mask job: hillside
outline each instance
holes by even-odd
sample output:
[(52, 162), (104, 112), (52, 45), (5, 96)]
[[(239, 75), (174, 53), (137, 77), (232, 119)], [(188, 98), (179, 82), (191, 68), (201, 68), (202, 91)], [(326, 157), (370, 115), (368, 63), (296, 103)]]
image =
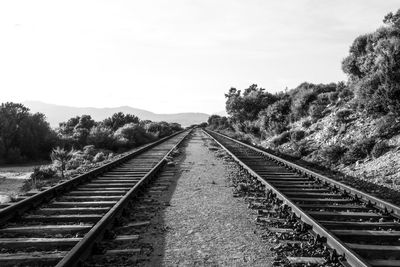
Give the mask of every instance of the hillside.
[(209, 128), (229, 134), (238, 139), (261, 145), (268, 150), (303, 164), (310, 165), (320, 170), (332, 170), (340, 173), (343, 181), (361, 187), (371, 184), (400, 191), (400, 9), (395, 13), (389, 13), (383, 18), (384, 25), (373, 32), (358, 36), (350, 46), (349, 53), (342, 62), (342, 69), (348, 77), (347, 81), (334, 82), (325, 84), (317, 84), (309, 82), (303, 82), (295, 88), (276, 93), (271, 93), (255, 84), (241, 90), (231, 87), (226, 95), (226, 110), (230, 117), (214, 115), (208, 119)]
[(64, 106), (45, 103), (38, 101), (27, 101), (22, 103), (32, 111), (30, 112), (39, 112), (45, 114), (48, 121), (52, 127), (57, 127), (60, 122), (63, 122), (75, 116), (86, 115), (90, 115), (94, 120), (99, 121), (111, 116), (113, 113), (122, 112), (126, 114), (132, 114), (137, 116), (142, 120), (174, 122), (181, 124), (184, 127), (194, 124), (205, 122), (209, 115), (204, 113), (190, 113), (162, 114), (158, 114), (148, 111), (127, 106), (108, 108), (78, 107)]

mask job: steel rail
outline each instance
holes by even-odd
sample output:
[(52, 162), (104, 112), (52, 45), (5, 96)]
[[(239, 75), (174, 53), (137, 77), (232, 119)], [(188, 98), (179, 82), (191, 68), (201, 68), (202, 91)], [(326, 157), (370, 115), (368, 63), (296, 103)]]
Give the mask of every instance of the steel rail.
[(400, 207), (388, 202), (378, 198), (356, 189), (335, 180), (320, 174), (296, 164), (271, 154), (256, 147), (241, 142), (223, 134), (212, 131), (212, 132), (256, 151), (271, 159), (284, 165), (289, 168), (294, 170), (308, 177), (311, 177), (335, 186), (343, 192), (348, 193), (359, 199), (364, 201), (368, 203), (369, 202), (373, 205), (380, 209), (385, 210), (390, 213), (395, 217), (400, 218)]
[(189, 129), (185, 134), (147, 174), (142, 178), (109, 210), (91, 229), (64, 257), (56, 266), (59, 267), (64, 267), (77, 266), (90, 255), (94, 245), (101, 240), (102, 240), (105, 233), (112, 225), (114, 221), (123, 211), (130, 201), (140, 190), (157, 172), (167, 161), (167, 158), (172, 151), (178, 147), (191, 131)]
[(0, 210), (0, 225), (12, 218), (40, 205), (40, 204), (53, 198), (93, 178), (121, 164), (146, 151), (185, 131), (181, 131), (151, 143), (145, 145), (124, 156), (113, 161), (74, 178), (54, 186), (41, 192), (20, 201), (5, 208)]
[[(326, 243), (332, 248), (336, 250), (339, 254), (343, 254), (348, 264), (352, 266), (361, 267), (366, 267), (371, 266), (357, 254), (349, 248), (333, 235), (329, 231), (310, 216), (303, 210), (290, 200), (282, 193), (276, 188), (265, 180), (237, 157), (229, 149), (210, 134), (209, 132), (216, 134), (222, 137), (230, 140), (236, 143), (252, 149), (256, 151), (261, 154), (269, 156), (270, 154), (266, 152), (248, 145), (244, 143), (219, 133), (208, 130), (203, 131), (209, 136), (219, 145), (227, 151), (233, 159), (237, 162), (253, 176), (264, 185), (275, 193), (277, 197), (283, 201), (283, 203), (291, 207), (293, 212), (304, 222), (312, 226), (312, 231), (317, 234), (326, 238)], [(274, 160), (281, 162), (288, 162), (275, 156), (271, 155)], [(293, 167), (298, 165), (292, 164), (289, 165)], [(305, 171), (309, 171), (303, 168), (301, 168)]]

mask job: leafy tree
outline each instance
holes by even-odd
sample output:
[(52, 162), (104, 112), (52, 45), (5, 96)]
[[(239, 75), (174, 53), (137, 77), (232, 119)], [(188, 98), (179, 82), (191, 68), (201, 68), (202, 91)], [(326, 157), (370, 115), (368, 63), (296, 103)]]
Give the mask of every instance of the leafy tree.
[(372, 33), (362, 35), (356, 38), (350, 48), (349, 55), (343, 60), (342, 65), (343, 71), (349, 75), (350, 82), (356, 96), (357, 101), (360, 107), (372, 112), (379, 113), (385, 113), (392, 112), (400, 115), (400, 23), (399, 19), (400, 15), (400, 8), (395, 14), (391, 13), (385, 16), (384, 20), (385, 26), (380, 28)]
[(92, 119), (90, 115), (81, 115), (83, 116), (79, 117), (78, 123), (76, 124), (74, 128), (77, 129), (86, 129), (90, 131), (91, 128), (96, 125), (96, 122)]
[(114, 134), (115, 139), (116, 137), (117, 142), (121, 147), (125, 147), (127, 148), (141, 145), (151, 141), (152, 137), (146, 132), (144, 128), (137, 124), (131, 123), (130, 123), (120, 127)]
[(1, 104), (0, 109), (0, 158), (10, 163), (14, 163), (18, 161), (29, 159), (36, 159), (42, 157), (47, 157), (48, 153), (51, 149), (52, 145), (56, 142), (56, 135), (45, 120), (45, 116), (39, 113), (31, 114), (27, 108), (21, 104), (8, 102)]
[(230, 125), (228, 118), (224, 116), (215, 115), (211, 115), (208, 119), (208, 125), (213, 128), (228, 128)]
[(97, 148), (102, 148), (113, 149), (115, 141), (115, 138), (114, 138), (112, 129), (102, 125), (99, 125), (92, 128), (91, 128), (87, 141), (88, 143), (93, 145)]
[(137, 124), (139, 123), (139, 118), (134, 115), (130, 114), (125, 114), (121, 112), (120, 112), (113, 114), (111, 117), (107, 118), (102, 122), (104, 126), (111, 128), (114, 132), (115, 131), (126, 124), (132, 123)]
[(58, 132), (62, 135), (72, 135), (75, 127), (79, 122), (80, 118), (81, 117), (77, 116), (70, 119), (66, 122), (59, 123), (59, 125)]
[(266, 132), (277, 134), (281, 133), (286, 130), (289, 119), (290, 108), (291, 102), (290, 98), (286, 97), (286, 98), (279, 100), (270, 106), (266, 109), (260, 112), (259, 116), (259, 120), (262, 130)]
[(247, 120), (252, 121), (257, 119), (258, 114), (261, 110), (265, 109), (276, 101), (277, 97), (270, 93), (264, 91), (266, 90), (262, 88), (258, 88), (255, 83), (248, 88), (244, 90), (243, 94), (241, 94), (241, 91), (234, 88), (231, 88), (225, 96), (227, 98), (226, 103), (226, 111), (232, 118), (235, 121), (243, 122)]
[(8, 102), (1, 105), (0, 110), (0, 135), (2, 139), (4, 147), (5, 153), (7, 155), (9, 151), (13, 146), (17, 145), (17, 135), (20, 130), (20, 126), (23, 120), (25, 120), (29, 115), (29, 109), (21, 104), (12, 103)]

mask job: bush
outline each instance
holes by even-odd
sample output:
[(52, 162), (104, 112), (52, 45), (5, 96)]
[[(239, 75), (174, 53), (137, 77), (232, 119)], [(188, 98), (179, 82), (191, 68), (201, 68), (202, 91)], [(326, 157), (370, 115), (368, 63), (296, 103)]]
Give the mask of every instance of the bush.
[(313, 119), (319, 119), (323, 117), (324, 116), (323, 114), (326, 107), (325, 105), (319, 104), (316, 103), (316, 104), (311, 105), (309, 109), (309, 113)]
[(56, 177), (57, 171), (54, 167), (54, 166), (49, 165), (51, 166), (46, 166), (34, 167), (33, 172), (30, 177), (33, 180), (38, 181), (51, 179)]
[(240, 141), (248, 144), (252, 144), (252, 140), (250, 136), (245, 134), (241, 132), (236, 132), (232, 135), (232, 139), (233, 138)]
[(130, 123), (125, 125), (121, 127), (114, 133), (114, 137), (116, 138), (117, 142), (118, 145), (124, 148), (129, 148), (141, 145), (150, 142), (153, 138), (150, 134), (146, 132), (144, 128), (137, 124)]
[(76, 169), (88, 162), (90, 162), (91, 161), (87, 160), (85, 154), (82, 152), (77, 152), (79, 153), (75, 153), (70, 161), (67, 163), (66, 168), (67, 170)]
[(373, 148), (375, 144), (375, 140), (370, 138), (369, 139), (365, 139), (354, 144), (345, 154), (343, 158), (343, 163), (346, 164), (352, 164), (359, 160), (366, 158), (369, 155)]
[(113, 132), (112, 129), (104, 126), (98, 125), (100, 126), (96, 126), (91, 129), (87, 140), (89, 144), (93, 145), (97, 148), (100, 148), (113, 149), (115, 140), (113, 136)]
[(354, 97), (354, 93), (347, 87), (345, 88), (338, 93), (338, 97), (343, 100), (346, 101), (347, 101)]
[(106, 159), (106, 155), (102, 152), (100, 152), (96, 154), (93, 159), (94, 162), (100, 162), (105, 160)]
[(300, 88), (299, 87), (297, 94), (293, 97), (293, 101), (291, 107), (291, 111), (293, 115), (294, 119), (298, 119), (302, 117), (307, 115), (307, 110), (308, 112), (310, 103), (316, 100), (317, 95), (312, 89)]
[(312, 124), (311, 120), (306, 120), (302, 122), (302, 127), (307, 128), (309, 128)]
[(287, 132), (284, 132), (278, 136), (274, 138), (271, 142), (274, 146), (278, 146), (283, 144), (289, 142), (290, 140), (291, 135), (290, 132), (286, 131)]
[(315, 150), (307, 143), (308, 142), (304, 140), (300, 142), (299, 141), (297, 150), (299, 154), (303, 157), (308, 155), (312, 153)]
[(291, 141), (295, 142), (298, 141), (299, 141), (305, 137), (305, 132), (302, 130), (294, 130), (296, 131), (292, 131), (290, 134)]
[(396, 116), (390, 115), (388, 115), (383, 117), (378, 121), (377, 126), (375, 133), (378, 137), (379, 137), (387, 139), (392, 137), (398, 134), (400, 134), (400, 123)]
[(338, 121), (342, 123), (346, 122), (346, 119), (351, 115), (353, 111), (349, 109), (343, 109), (336, 112), (336, 117)]
[(390, 148), (391, 147), (387, 144), (388, 143), (383, 141), (375, 144), (371, 152), (371, 154), (374, 158), (378, 158), (386, 153)]
[(290, 103), (291, 105), (290, 99), (282, 99), (269, 106), (267, 109), (261, 111), (258, 116), (258, 120), (261, 130), (266, 132), (275, 134), (279, 134), (287, 130), (288, 121), (288, 117), (290, 110)]
[(339, 96), (339, 93), (337, 92), (329, 92), (331, 93), (327, 93), (329, 98), (329, 101), (332, 103), (336, 102)]
[(323, 149), (322, 148), (321, 155), (322, 157), (327, 160), (329, 165), (332, 164), (339, 162), (339, 161), (343, 156), (346, 151), (346, 148), (339, 145), (332, 145)]

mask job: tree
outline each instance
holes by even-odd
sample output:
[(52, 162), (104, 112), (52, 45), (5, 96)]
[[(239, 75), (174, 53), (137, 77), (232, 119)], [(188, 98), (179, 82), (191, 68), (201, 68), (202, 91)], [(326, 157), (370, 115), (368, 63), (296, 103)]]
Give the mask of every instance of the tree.
[(5, 152), (5, 155), (7, 155), (9, 151), (13, 146), (17, 146), (17, 134), (20, 130), (20, 126), (23, 120), (25, 120), (29, 115), (29, 109), (21, 104), (11, 103), (13, 102), (8, 102), (1, 105), (0, 110), (0, 135), (3, 141), (4, 148)]
[(93, 145), (97, 148), (104, 148), (111, 149), (114, 147), (114, 143), (115, 139), (114, 138), (112, 129), (102, 125), (98, 125), (98, 126), (93, 127), (90, 131), (87, 141), (88, 143)]
[(72, 118), (71, 118), (66, 122), (59, 123), (59, 125), (58, 132), (63, 135), (72, 135), (73, 131), (75, 127), (79, 122), (80, 118), (81, 117), (77, 116)]
[(395, 14), (391, 13), (385, 16), (384, 20), (385, 26), (380, 28), (372, 33), (362, 35), (356, 38), (350, 48), (349, 55), (342, 61), (342, 69), (348, 76), (355, 95), (360, 108), (364, 108), (368, 111), (378, 113), (385, 113), (392, 112), (396, 114), (400, 114), (400, 8)]
[(71, 160), (75, 153), (75, 151), (74, 150), (68, 151), (63, 148), (57, 147), (55, 150), (54, 148), (50, 156), (53, 162), (57, 164), (61, 172), (61, 176), (63, 180), (64, 178), (64, 173), (67, 163)]
[(260, 112), (259, 117), (259, 121), (261, 128), (263, 131), (275, 134), (279, 134), (286, 130), (289, 122), (289, 118), (288, 116), (290, 112), (290, 107), (291, 101), (289, 96), (278, 101), (271, 105), (266, 109)]
[(27, 108), (21, 104), (8, 102), (0, 105), (0, 145), (1, 149), (0, 157), (10, 163), (15, 163), (22, 160), (42, 158), (48, 157), (51, 148), (56, 141), (56, 136), (54, 132), (46, 121), (44, 115), (40, 113), (31, 114)]
[(144, 128), (137, 124), (131, 123), (130, 124), (126, 124), (118, 129), (114, 134), (114, 136), (120, 146), (128, 148), (141, 145), (150, 141), (152, 137), (146, 132)]
[(126, 124), (132, 123), (136, 124), (140, 122), (139, 118), (134, 115), (130, 114), (125, 114), (121, 112), (117, 112), (119, 113), (115, 113), (110, 117), (103, 120), (103, 125), (110, 128), (114, 131), (123, 126)]
[(78, 123), (76, 124), (74, 128), (77, 129), (87, 129), (89, 132), (91, 128), (96, 125), (96, 122), (92, 119), (90, 115), (81, 115), (83, 116), (79, 117)]
[(234, 88), (231, 88), (227, 94), (225, 94), (226, 99), (226, 110), (229, 115), (231, 115), (232, 119), (236, 121), (243, 122), (247, 120), (253, 121), (253, 120), (257, 119), (258, 114), (261, 110), (265, 109), (279, 99), (278, 97), (272, 94), (267, 92), (262, 88), (258, 88), (255, 83), (248, 88), (244, 90), (243, 94), (241, 94), (241, 91)]

